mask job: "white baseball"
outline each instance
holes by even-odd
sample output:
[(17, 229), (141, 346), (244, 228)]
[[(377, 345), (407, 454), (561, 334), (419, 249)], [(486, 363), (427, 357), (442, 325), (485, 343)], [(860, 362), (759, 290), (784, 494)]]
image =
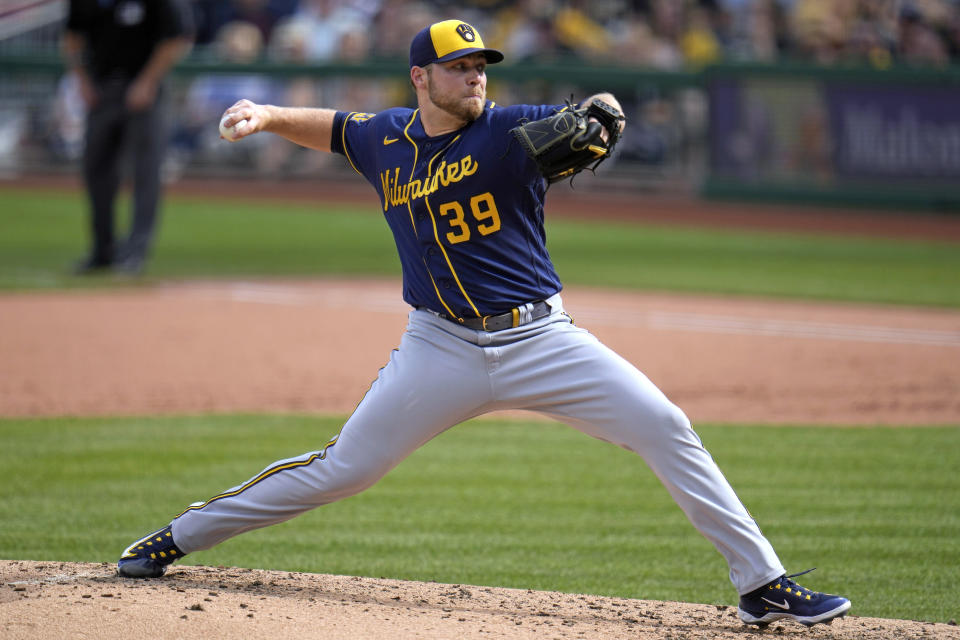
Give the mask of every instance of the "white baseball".
[(237, 141), (237, 133), (247, 125), (247, 120), (241, 120), (233, 125), (232, 127), (225, 127), (226, 116), (220, 121), (219, 128), (220, 135), (225, 139), (231, 142)]

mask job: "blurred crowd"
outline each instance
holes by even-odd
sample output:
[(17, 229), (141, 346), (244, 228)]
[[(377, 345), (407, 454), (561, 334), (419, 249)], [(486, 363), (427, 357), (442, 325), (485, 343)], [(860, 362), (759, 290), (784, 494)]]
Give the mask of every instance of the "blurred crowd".
[[(858, 63), (883, 68), (896, 64), (941, 66), (960, 56), (960, 0), (516, 0), (193, 0), (198, 28), (195, 55), (239, 64), (265, 60), (288, 63), (353, 62), (372, 59), (407, 60), (410, 38), (424, 25), (452, 16), (466, 20), (479, 29), (487, 45), (504, 51), (508, 64), (573, 60), (606, 65), (624, 65), (663, 70), (691, 70), (719, 61), (779, 62), (793, 60), (830, 64)], [(355, 78), (274, 78), (259, 74), (213, 74), (194, 78), (188, 89), (172, 141), (171, 172), (177, 174), (197, 159), (216, 157), (221, 164), (242, 154), (264, 174), (315, 172), (329, 161), (323, 154), (308, 154), (284, 141), (265, 136), (234, 147), (222, 144), (212, 123), (240, 96), (257, 102), (370, 111), (408, 102), (412, 98), (405, 78), (373, 82)], [(626, 97), (625, 109), (644, 109), (623, 148), (630, 160), (654, 164), (662, 161), (675, 115), (669, 102)], [(550, 101), (548, 96), (524, 95), (531, 87), (497, 85), (495, 93), (501, 103)]]
[[(283, 63), (357, 62), (364, 60), (407, 60), (410, 38), (424, 25), (453, 16), (463, 19), (478, 27), (487, 45), (504, 51), (507, 63), (575, 61), (601, 65), (623, 65), (662, 70), (694, 70), (718, 61), (809, 62), (826, 65), (857, 64), (881, 69), (894, 65), (917, 65), (936, 68), (960, 61), (960, 0), (491, 0), (193, 0), (197, 30), (193, 56), (214, 61), (249, 63), (265, 60)], [(263, 136), (233, 146), (221, 142), (215, 125), (223, 111), (238, 99), (293, 106), (315, 106), (375, 112), (387, 106), (407, 104), (413, 96), (403, 75), (392, 81), (354, 77), (277, 77), (264, 74), (210, 73), (193, 77), (176, 92), (179, 105), (174, 119), (166, 171), (173, 180), (198, 162), (206, 166), (253, 165), (261, 174), (310, 174), (324, 169), (330, 161), (326, 154), (310, 154), (279, 138)], [(629, 160), (652, 164), (662, 162), (671, 140), (679, 137), (676, 106), (655, 96), (624, 96), (621, 101), (638, 115), (622, 148)], [(83, 109), (72, 77), (65, 76), (58, 90), (50, 144), (57, 156), (75, 160), (81, 150)], [(538, 95), (538, 83), (496, 83), (493, 93), (500, 103), (549, 102), (557, 95)], [(683, 102), (689, 122), (704, 123), (703, 96)]]
[(442, 18), (459, 17), (479, 28), (487, 45), (504, 50), (508, 61), (578, 59), (596, 63), (626, 65), (668, 70), (693, 68), (724, 60), (767, 62), (797, 60), (822, 64), (859, 63), (881, 68), (896, 64), (942, 66), (960, 58), (960, 0), (458, 0), (194, 0), (198, 28), (197, 50), (218, 56), (222, 31), (239, 23), (257, 28), (251, 45), (257, 55), (285, 61), (321, 62), (342, 60), (406, 58), (410, 38), (421, 26)]

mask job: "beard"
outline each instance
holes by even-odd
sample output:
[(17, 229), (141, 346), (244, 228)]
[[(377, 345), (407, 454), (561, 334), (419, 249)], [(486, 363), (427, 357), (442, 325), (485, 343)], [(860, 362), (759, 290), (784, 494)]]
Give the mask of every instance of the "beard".
[(428, 88), (430, 101), (440, 109), (467, 123), (473, 122), (482, 114), (485, 104), (485, 95), (481, 93), (479, 101), (462, 102), (462, 98), (455, 98), (442, 94), (434, 88), (433, 83), (430, 83)]

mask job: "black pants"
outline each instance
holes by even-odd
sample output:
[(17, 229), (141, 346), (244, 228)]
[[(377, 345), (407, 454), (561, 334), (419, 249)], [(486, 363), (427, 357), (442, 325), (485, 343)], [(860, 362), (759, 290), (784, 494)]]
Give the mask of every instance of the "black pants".
[[(96, 263), (107, 264), (124, 260), (145, 260), (149, 252), (156, 224), (161, 190), (160, 172), (166, 141), (165, 120), (160, 96), (148, 109), (133, 113), (124, 105), (128, 81), (112, 80), (99, 84), (99, 102), (91, 108), (87, 116), (86, 139), (83, 163), (84, 179), (90, 202), (92, 241), (91, 257)], [(129, 233), (122, 245), (117, 245), (115, 239), (115, 203), (123, 175), (121, 164), (126, 157), (125, 150), (131, 154), (133, 185), (132, 216)]]

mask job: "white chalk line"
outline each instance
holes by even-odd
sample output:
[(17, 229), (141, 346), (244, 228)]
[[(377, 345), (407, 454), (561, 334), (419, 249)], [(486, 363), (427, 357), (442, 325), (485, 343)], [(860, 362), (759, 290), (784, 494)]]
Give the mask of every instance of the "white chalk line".
[(656, 311), (636, 312), (612, 312), (603, 309), (599, 313), (594, 310), (576, 314), (576, 319), (613, 326), (632, 327), (644, 326), (651, 329), (775, 337), (821, 339), (881, 343), (960, 347), (960, 332), (920, 329), (794, 320), (786, 320), (681, 312)]
[[(960, 348), (960, 331), (954, 331), (798, 320), (771, 319), (742, 316), (656, 310), (636, 311), (594, 307), (589, 309), (579, 309), (573, 313), (575, 320), (585, 326), (590, 324), (616, 327), (774, 337), (953, 347)], [(396, 294), (359, 291), (346, 288), (311, 290), (295, 287), (253, 283), (234, 283), (224, 286), (196, 287), (197, 292), (220, 299), (257, 304), (298, 306), (318, 305), (333, 308), (352, 308), (367, 312), (404, 313), (410, 309)]]
[[(321, 306), (329, 308), (356, 308), (367, 312), (406, 313), (410, 309), (395, 292), (388, 295), (376, 292), (360, 291), (343, 287), (312, 290), (295, 286), (275, 285), (256, 283), (239, 282), (220, 285), (196, 285), (185, 289), (203, 297), (255, 304), (294, 306)], [(185, 290), (181, 287), (170, 289), (175, 295)]]

